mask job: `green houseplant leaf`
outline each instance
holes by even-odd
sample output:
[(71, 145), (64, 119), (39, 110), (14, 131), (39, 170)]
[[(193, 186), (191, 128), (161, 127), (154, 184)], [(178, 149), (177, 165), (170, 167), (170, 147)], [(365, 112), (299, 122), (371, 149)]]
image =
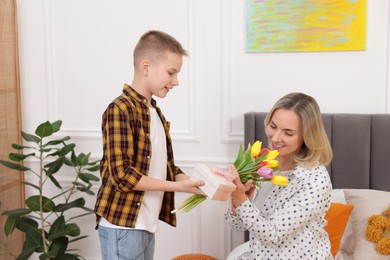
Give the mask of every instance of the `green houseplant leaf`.
[[(54, 202), (48, 198), (44, 196), (43, 196), (35, 195), (37, 196), (32, 196), (27, 199), (26, 202), (27, 207), (33, 211), (39, 211), (42, 209), (43, 212), (49, 212), (53, 210), (55, 206)], [(41, 201), (42, 199), (42, 203), (41, 205)]]
[(62, 121), (60, 120), (58, 120), (56, 121), (52, 123), (51, 122), (52, 128), (54, 133), (59, 131), (61, 127), (62, 123)]
[(38, 230), (39, 225), (37, 221), (31, 218), (26, 217), (22, 217), (18, 222), (16, 227), (20, 230), (24, 232), (28, 232), (30, 230)]
[(50, 122), (46, 121), (46, 122), (38, 126), (35, 132), (36, 135), (42, 138), (45, 137), (51, 136), (54, 133), (52, 125)]
[[(47, 259), (48, 257), (53, 258), (61, 257), (61, 256), (65, 254), (69, 241), (70, 240), (66, 237), (60, 237), (58, 238), (53, 240), (51, 244), (47, 255), (42, 254), (41, 256), (46, 256), (46, 258), (42, 258), (43, 259)], [(41, 257), (39, 258), (41, 259)]]
[(49, 240), (53, 240), (57, 238), (65, 236), (67, 234), (67, 230), (65, 224), (65, 220), (63, 216), (61, 216), (55, 220), (50, 229), (48, 238)]
[[(90, 153), (76, 153), (74, 143), (67, 143), (72, 139), (68, 136), (57, 139), (53, 138), (53, 134), (60, 131), (62, 121), (58, 120), (52, 123), (47, 121), (39, 125), (33, 134), (21, 131), (21, 136), (26, 144), (11, 144), (18, 152), (10, 153), (8, 157), (10, 161), (0, 160), (0, 164), (13, 170), (32, 173), (28, 179), (22, 183), (31, 188), (29, 192), (33, 194), (25, 199), (26, 208), (13, 209), (2, 212), (7, 218), (3, 228), (7, 238), (17, 229), (25, 233), (26, 238), (21, 252), (15, 259), (29, 259), (34, 252), (40, 253), (39, 259), (79, 259), (80, 255), (68, 253), (68, 244), (87, 237), (81, 235), (80, 229), (76, 222), (69, 222), (93, 213), (91, 209), (85, 207), (85, 199), (81, 197), (73, 198), (73, 196), (82, 192), (93, 195), (91, 182), (101, 180), (90, 172), (99, 171), (99, 161), (90, 161)], [(55, 177), (61, 176), (61, 172), (64, 167), (73, 170), (73, 180), (70, 187), (63, 188), (61, 184)], [(31, 158), (39, 160), (38, 166), (30, 167), (24, 166), (18, 163)], [(58, 193), (49, 198), (44, 195), (49, 191), (51, 195), (57, 189)], [(77, 208), (77, 214), (72, 214), (68, 216), (68, 212)], [(1, 241), (1, 245), (8, 248), (6, 242)], [(23, 153), (22, 149), (28, 149), (28, 153)], [(80, 183), (85, 181), (87, 185)], [(68, 171), (66, 177), (70, 176)], [(55, 185), (45, 185), (49, 183)]]
[(46, 171), (46, 175), (50, 176), (51, 175), (59, 171), (63, 165), (65, 160), (65, 158), (61, 156), (58, 159), (53, 162), (49, 163), (45, 165), (45, 168), (49, 168)]
[(9, 159), (15, 161), (22, 161), (28, 157), (36, 155), (34, 154), (36, 153), (31, 153), (26, 155), (22, 154), (14, 153), (10, 153), (9, 155)]
[(80, 229), (78, 225), (74, 223), (71, 223), (66, 225), (67, 235), (74, 237), (79, 236), (81, 232), (80, 233)]
[(97, 176), (87, 173), (80, 173), (79, 176), (80, 179), (87, 183), (89, 183), (91, 181), (99, 181), (99, 178)]
[(57, 145), (63, 143), (68, 140), (70, 140), (70, 138), (71, 137), (67, 136), (61, 139), (56, 140), (52, 140), (45, 144), (45, 146)]
[(75, 148), (75, 144), (68, 144), (70, 145), (65, 145), (64, 147), (52, 154), (50, 155), (53, 156), (65, 156)]
[(31, 169), (22, 165), (13, 163), (11, 162), (0, 160), (0, 164), (1, 164), (11, 169), (19, 171), (27, 171)]
[(78, 207), (79, 208), (83, 207), (85, 205), (85, 201), (84, 198), (79, 198), (72, 202), (63, 204), (58, 204), (53, 210), (53, 212), (63, 212), (72, 208)]
[(6, 215), (10, 217), (17, 217), (25, 215), (31, 213), (31, 210), (30, 209), (26, 209), (22, 208), (24, 209), (17, 209), (3, 212), (2, 215)]
[(22, 138), (27, 141), (29, 142), (33, 142), (37, 144), (41, 141), (41, 140), (42, 139), (37, 136), (23, 132), (22, 130), (21, 132)]
[(19, 219), (18, 217), (8, 217), (5, 224), (4, 228), (4, 232), (7, 237), (11, 234), (16, 227), (17, 223), (18, 223)]

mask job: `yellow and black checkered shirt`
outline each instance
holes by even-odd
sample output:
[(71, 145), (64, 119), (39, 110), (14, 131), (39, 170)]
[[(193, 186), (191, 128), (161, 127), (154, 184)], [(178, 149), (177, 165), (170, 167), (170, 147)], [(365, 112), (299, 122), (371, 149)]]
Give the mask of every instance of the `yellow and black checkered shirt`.
[[(132, 89), (129, 85), (125, 84), (121, 95), (115, 99), (109, 105), (103, 114), (102, 119), (103, 157), (100, 164), (101, 179), (102, 183), (97, 195), (97, 199), (95, 209), (97, 224), (99, 223), (101, 217), (103, 217), (111, 223), (115, 225), (134, 228), (143, 198), (144, 192), (132, 190), (143, 175), (148, 175), (150, 160), (152, 155), (151, 142), (149, 137), (150, 127), (150, 117), (147, 99)], [(152, 98), (152, 106), (156, 109), (164, 127), (166, 136), (167, 152), (167, 181), (174, 181), (176, 175), (183, 172), (174, 163), (172, 144), (169, 132), (170, 124), (163, 116), (160, 109), (156, 106), (156, 102)], [(165, 192), (164, 195), (159, 219), (173, 226), (176, 226), (176, 215), (170, 213), (174, 208), (174, 192)]]

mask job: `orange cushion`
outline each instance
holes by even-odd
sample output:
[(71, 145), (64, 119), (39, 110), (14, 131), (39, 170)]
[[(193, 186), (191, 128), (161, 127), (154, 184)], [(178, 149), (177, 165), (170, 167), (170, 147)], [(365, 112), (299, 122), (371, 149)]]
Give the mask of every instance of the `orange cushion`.
[(329, 209), (326, 214), (325, 218), (328, 222), (325, 228), (329, 236), (331, 245), (331, 252), (334, 257), (338, 252), (343, 234), (349, 218), (352, 212), (354, 206), (352, 205), (332, 202)]
[(178, 256), (174, 258), (172, 259), (174, 260), (218, 260), (218, 259), (208, 255), (202, 254), (185, 254), (183, 255)]

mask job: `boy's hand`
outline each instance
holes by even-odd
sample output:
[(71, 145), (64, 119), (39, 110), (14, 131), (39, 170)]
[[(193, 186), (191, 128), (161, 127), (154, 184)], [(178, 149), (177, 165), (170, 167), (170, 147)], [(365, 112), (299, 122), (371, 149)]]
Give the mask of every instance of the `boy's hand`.
[(191, 179), (189, 176), (183, 173), (176, 175), (175, 180), (180, 186), (181, 186), (179, 191), (182, 192), (186, 192), (201, 195), (208, 196), (199, 188), (197, 187), (205, 185), (205, 182), (201, 180), (196, 181), (192, 180)]
[(180, 190), (181, 192), (185, 192), (201, 195), (207, 196), (206, 195), (199, 187), (205, 185), (205, 182), (201, 180), (194, 181), (194, 180), (187, 179), (187, 180), (178, 181), (178, 185), (179, 183), (181, 186)]

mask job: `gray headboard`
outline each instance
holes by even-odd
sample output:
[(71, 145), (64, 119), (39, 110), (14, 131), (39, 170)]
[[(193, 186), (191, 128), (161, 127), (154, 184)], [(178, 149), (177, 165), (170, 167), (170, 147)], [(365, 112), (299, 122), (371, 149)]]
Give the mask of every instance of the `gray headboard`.
[[(344, 188), (373, 189), (390, 191), (390, 114), (323, 114), (323, 122), (333, 150), (334, 156), (332, 162), (328, 167), (332, 182), (334, 188)], [(268, 145), (264, 130), (264, 121), (266, 114), (265, 112), (249, 112), (244, 115), (245, 128), (244, 145), (245, 147), (256, 140), (262, 140), (264, 148)]]

